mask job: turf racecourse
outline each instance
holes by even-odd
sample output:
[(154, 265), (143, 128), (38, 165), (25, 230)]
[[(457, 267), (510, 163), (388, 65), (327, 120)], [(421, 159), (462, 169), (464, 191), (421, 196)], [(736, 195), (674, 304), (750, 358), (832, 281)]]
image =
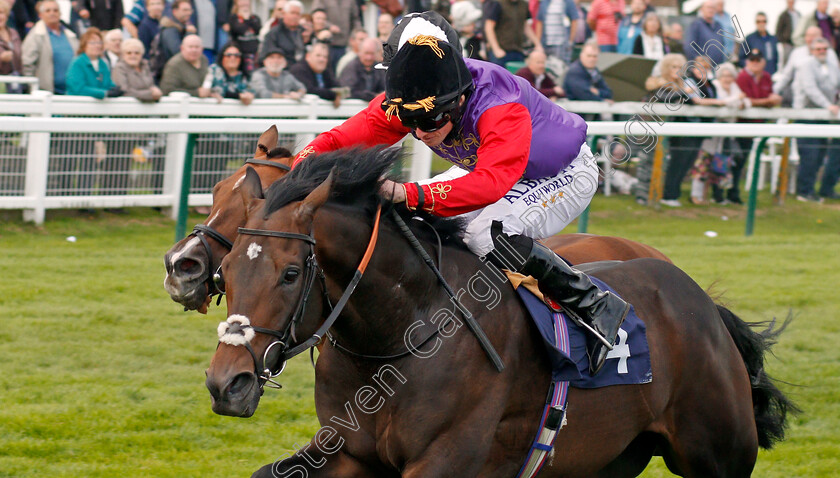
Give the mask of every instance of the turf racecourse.
[[(217, 416), (211, 412), (203, 374), (216, 345), (216, 325), (224, 316), (224, 307), (212, 307), (209, 316), (182, 312), (163, 290), (162, 254), (172, 243), (174, 224), (151, 210), (136, 210), (123, 217), (100, 213), (90, 217), (69, 213), (51, 213), (42, 228), (22, 224), (16, 215), (6, 215), (0, 226), (0, 313), (0, 476), (98, 477), (131, 476), (245, 476), (308, 440), (317, 428), (312, 397), (313, 373), (305, 358), (295, 360), (281, 379), (284, 390), (268, 390), (255, 417), (247, 420)], [(762, 196), (755, 237), (744, 238), (744, 209), (735, 206), (657, 211), (639, 207), (626, 198), (597, 197), (594, 203), (589, 232), (625, 236), (660, 248), (705, 288), (714, 282), (730, 307), (742, 318), (753, 321), (785, 316), (791, 307), (796, 317), (775, 348), (778, 359), (769, 357), (768, 370), (773, 376), (798, 384), (783, 387), (806, 412), (792, 421), (788, 440), (770, 452), (761, 452), (754, 477), (837, 477), (840, 469), (840, 306), (837, 289), (840, 282), (840, 204), (813, 205), (790, 202), (783, 208), (769, 207), (769, 197)], [(643, 476), (669, 476), (660, 459), (654, 459)], [(719, 233), (714, 239), (704, 236), (705, 230)]]

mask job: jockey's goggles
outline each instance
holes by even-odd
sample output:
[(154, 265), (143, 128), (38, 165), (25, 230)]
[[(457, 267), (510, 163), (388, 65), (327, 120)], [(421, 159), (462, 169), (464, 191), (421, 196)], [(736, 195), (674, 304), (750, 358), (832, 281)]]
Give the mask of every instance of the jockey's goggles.
[(444, 127), (451, 119), (451, 115), (449, 111), (446, 111), (430, 117), (408, 118), (402, 121), (404, 126), (413, 130), (420, 130), (429, 133), (434, 132)]

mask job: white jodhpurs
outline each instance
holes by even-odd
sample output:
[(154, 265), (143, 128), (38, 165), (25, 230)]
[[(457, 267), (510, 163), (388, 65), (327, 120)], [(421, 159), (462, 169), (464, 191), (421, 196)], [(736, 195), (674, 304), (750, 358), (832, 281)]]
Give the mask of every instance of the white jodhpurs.
[[(487, 255), (494, 248), (490, 230), (493, 221), (500, 221), (503, 225), (503, 232), (510, 234), (521, 234), (536, 239), (543, 239), (554, 235), (562, 230), (585, 210), (597, 190), (599, 170), (595, 159), (588, 146), (584, 142), (576, 159), (567, 167), (555, 176), (537, 179), (520, 179), (506, 195), (496, 202), (481, 209), (462, 215), (468, 222), (466, 227), (464, 241), (471, 251), (480, 257)], [(423, 184), (454, 179), (469, 173), (459, 168), (454, 167), (449, 170), (433, 178), (421, 182)]]

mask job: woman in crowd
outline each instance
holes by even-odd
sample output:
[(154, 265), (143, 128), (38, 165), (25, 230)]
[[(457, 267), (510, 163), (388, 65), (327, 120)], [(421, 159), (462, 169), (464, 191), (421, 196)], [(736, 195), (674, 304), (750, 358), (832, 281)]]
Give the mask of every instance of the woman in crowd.
[(643, 31), (643, 23), (646, 13), (646, 4), (644, 0), (633, 0), (630, 3), (630, 14), (623, 17), (620, 21), (618, 28), (617, 41), (617, 52), (621, 54), (631, 54), (638, 36)]
[(662, 36), (662, 26), (659, 17), (654, 13), (648, 13), (642, 24), (642, 31), (636, 39), (634, 44), (632, 53), (638, 55), (642, 55), (649, 59), (661, 60), (668, 51)]
[(224, 98), (238, 99), (244, 104), (250, 104), (254, 98), (254, 94), (248, 87), (248, 82), (242, 70), (242, 53), (236, 45), (229, 43), (221, 49), (216, 63), (210, 66), (200, 92), (205, 93), (209, 89), (209, 96), (215, 98), (220, 102)]
[(261, 22), (259, 18), (252, 13), (250, 0), (236, 0), (233, 7), (232, 14), (229, 20), (231, 42), (238, 48), (242, 55), (242, 68), (246, 75), (250, 76), (256, 67), (256, 56), (260, 45), (259, 34), (261, 27)]
[[(733, 138), (714, 137), (704, 139), (701, 144), (699, 153), (691, 172), (692, 179), (691, 200), (694, 204), (707, 204), (707, 191), (710, 186), (713, 192), (713, 198), (715, 202), (721, 204), (725, 203), (723, 194), (724, 190), (732, 187), (732, 172), (733, 156), (740, 153), (737, 143)], [(731, 63), (725, 63), (718, 66), (717, 76), (712, 82), (717, 95), (717, 99), (733, 110), (748, 107), (750, 103), (735, 81), (737, 77), (737, 71)], [(735, 117), (725, 119), (730, 122), (735, 122)]]
[(117, 97), (123, 94), (122, 90), (113, 83), (107, 62), (102, 58), (104, 51), (103, 37), (100, 30), (95, 27), (91, 27), (81, 36), (78, 55), (71, 63), (67, 73), (67, 94), (72, 95), (90, 96), (101, 99), (107, 97)]
[(123, 41), (121, 47), (121, 56), (112, 73), (112, 77), (115, 84), (124, 91), (125, 95), (133, 97), (139, 100), (153, 102), (159, 100), (163, 92), (156, 86), (147, 60), (143, 59), (144, 49), (142, 42), (138, 39), (130, 38)]
[[(0, 0), (0, 75), (18, 75), (22, 72), (21, 53), (21, 40), (18, 32), (14, 29), (7, 26), (10, 13), (10, 8), (9, 3)], [(10, 85), (6, 85), (7, 91)]]
[[(709, 89), (704, 85), (698, 86), (692, 76), (684, 78), (680, 75), (686, 64), (686, 58), (679, 54), (668, 54), (662, 58), (659, 76), (651, 76), (646, 83), (646, 88), (657, 102), (673, 104), (708, 104), (721, 105), (725, 103), (715, 98), (714, 95), (703, 97), (701, 91)], [(665, 181), (662, 204), (671, 207), (678, 207), (682, 205), (679, 201), (681, 183), (696, 158), (702, 138), (673, 136), (669, 138), (670, 157), (665, 173)], [(691, 122), (698, 121), (694, 118), (683, 116), (673, 116), (672, 121)], [(691, 75), (700, 75), (702, 69), (698, 67)], [(640, 177), (640, 183), (644, 184), (646, 178)], [(646, 198), (636, 194), (642, 201)], [(650, 171), (650, 167), (640, 169)]]
[[(71, 62), (66, 77), (67, 95), (91, 96), (95, 98), (116, 97), (123, 95), (122, 90), (113, 83), (110, 70), (106, 61), (102, 58), (104, 51), (103, 35), (97, 27), (90, 27), (80, 38), (78, 56)], [(81, 194), (93, 194), (95, 185), (100, 194), (119, 194), (125, 191), (120, 184), (122, 178), (113, 173), (118, 169), (118, 158), (114, 156), (114, 141), (79, 141), (76, 152), (77, 158), (76, 163), (71, 169), (77, 173), (77, 188)]]

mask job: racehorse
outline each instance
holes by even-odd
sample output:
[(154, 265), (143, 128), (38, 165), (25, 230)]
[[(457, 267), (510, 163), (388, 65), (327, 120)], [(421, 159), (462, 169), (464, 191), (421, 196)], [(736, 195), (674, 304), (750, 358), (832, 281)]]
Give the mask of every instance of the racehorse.
[[(491, 366), (474, 336), (459, 327), (455, 309), (428, 268), (391, 220), (374, 215), (380, 178), (396, 158), (392, 152), (357, 152), (325, 154), (308, 160), (264, 192), (258, 176), (249, 169), (238, 190), (246, 206), (247, 222), (221, 266), (227, 290), (228, 322), (220, 324), (220, 341), (206, 374), (215, 413), (248, 418), (256, 411), (265, 381), (260, 370), (278, 371), (297, 345), (310, 343), (330, 304), (345, 305), (322, 349), (316, 365), (315, 404), (321, 428), (309, 444), (289, 458), (263, 467), (253, 476), (406, 477), (471, 476), (514, 477), (532, 442), (550, 378), (546, 350), (513, 289), (492, 284), (490, 268), (466, 249), (448, 221), (437, 221), (443, 242), (441, 272), (455, 290), (481, 290), (461, 297), (497, 349), (506, 367), (501, 373)], [(595, 265), (588, 271), (613, 287), (645, 321), (654, 381), (646, 384), (569, 390), (568, 421), (555, 438), (555, 455), (540, 476), (637, 476), (655, 453), (662, 455), (670, 471), (683, 476), (749, 477), (760, 446), (768, 448), (783, 438), (787, 411), (796, 409), (763, 371), (763, 356), (775, 339), (772, 331), (757, 333), (727, 309), (718, 306), (691, 278), (669, 262), (649, 258)], [(415, 232), (425, 250), (434, 251), (438, 243), (427, 229), (417, 225)], [(469, 283), (483, 270), (484, 286)]]
[[(196, 228), (194, 232), (171, 247), (166, 253), (164, 259), (167, 276), (163, 284), (172, 300), (184, 306), (184, 310), (195, 310), (205, 313), (213, 295), (222, 292), (213, 281), (214, 272), (238, 235), (237, 229), (245, 224), (244, 206), (237, 192), (237, 188), (249, 164), (253, 165), (263, 185), (268, 186), (286, 174), (287, 170), (281, 166), (291, 166), (292, 158), (288, 150), (274, 147), (278, 137), (277, 128), (273, 126), (260, 136), (254, 158), (260, 160), (271, 160), (276, 165), (246, 163), (229, 177), (221, 181), (214, 187), (212, 209), (206, 220)], [(623, 238), (585, 234), (564, 234), (551, 237), (543, 242), (573, 264), (606, 260), (626, 260), (643, 257), (651, 257), (671, 262), (664, 254), (650, 246)]]
[(259, 137), (254, 157), (241, 167), (233, 174), (215, 185), (213, 191), (213, 204), (208, 218), (194, 229), (193, 233), (175, 244), (165, 255), (164, 260), (167, 274), (163, 285), (173, 300), (183, 305), (185, 310), (195, 310), (205, 313), (213, 295), (221, 292), (213, 281), (213, 274), (223, 258), (228, 252), (236, 235), (236, 229), (244, 223), (244, 206), (236, 191), (240, 179), (244, 177), (246, 167), (253, 166), (263, 183), (270, 184), (290, 170), (292, 159), (291, 154), (287, 149), (275, 147), (278, 141), (278, 133), (276, 126), (272, 126)]

